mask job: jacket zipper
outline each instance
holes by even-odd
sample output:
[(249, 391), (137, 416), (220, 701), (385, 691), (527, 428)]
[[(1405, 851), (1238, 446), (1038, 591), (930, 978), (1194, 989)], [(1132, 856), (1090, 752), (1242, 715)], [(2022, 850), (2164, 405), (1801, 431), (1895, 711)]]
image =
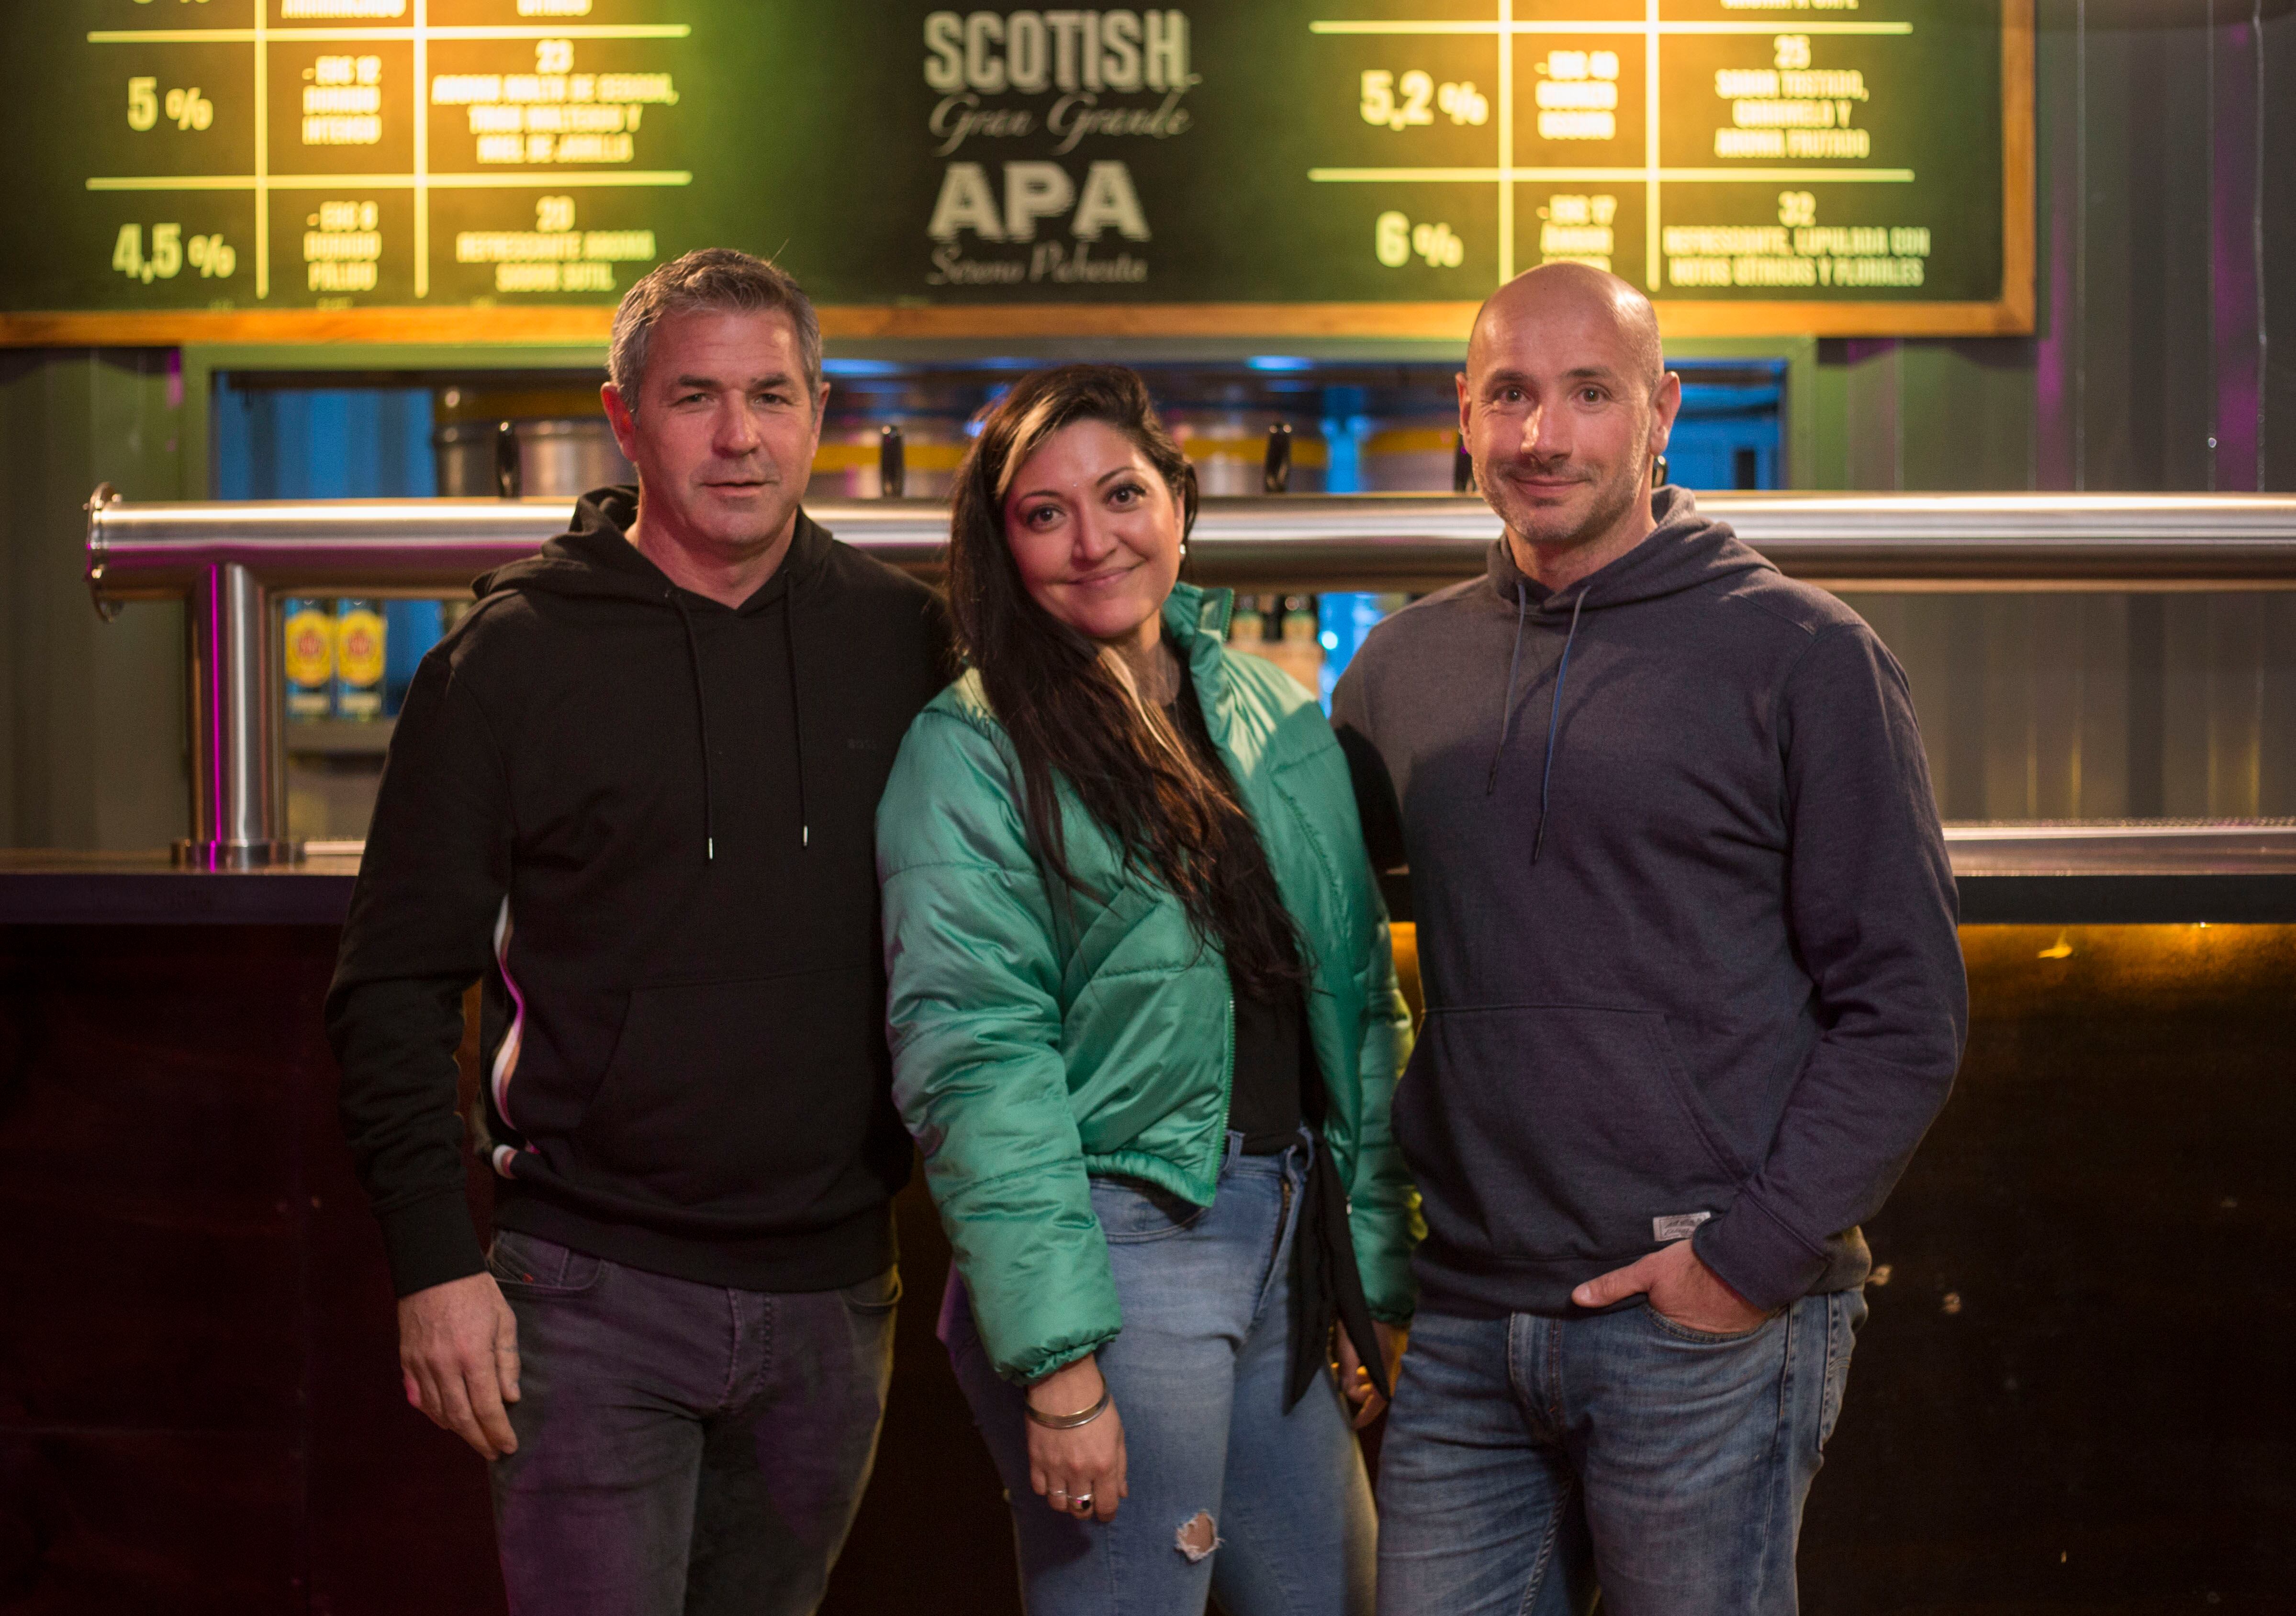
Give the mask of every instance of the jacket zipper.
[[(1223, 1126), (1220, 1131), (1219, 1144), (1221, 1158), (1225, 1161), (1227, 1124), (1232, 1119), (1233, 1091), (1235, 1070), (1235, 1016), (1234, 995), (1232, 986), (1226, 1000), (1226, 1064), (1225, 1069), (1223, 1106)], [(1215, 1183), (1218, 1175), (1216, 1169), (1211, 1176)]]

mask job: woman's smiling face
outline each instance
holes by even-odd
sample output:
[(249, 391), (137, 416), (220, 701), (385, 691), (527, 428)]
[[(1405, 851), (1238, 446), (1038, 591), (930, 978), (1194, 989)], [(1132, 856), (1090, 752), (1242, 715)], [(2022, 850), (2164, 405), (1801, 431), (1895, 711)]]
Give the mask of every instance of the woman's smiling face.
[(1093, 640), (1106, 644), (1151, 644), (1158, 638), (1160, 610), (1177, 579), (1182, 537), (1181, 510), (1171, 490), (1137, 445), (1125, 432), (1104, 422), (1086, 419), (1070, 423), (1044, 439), (1011, 478), (1004, 506), (1005, 535), (1025, 590), (1048, 614)]

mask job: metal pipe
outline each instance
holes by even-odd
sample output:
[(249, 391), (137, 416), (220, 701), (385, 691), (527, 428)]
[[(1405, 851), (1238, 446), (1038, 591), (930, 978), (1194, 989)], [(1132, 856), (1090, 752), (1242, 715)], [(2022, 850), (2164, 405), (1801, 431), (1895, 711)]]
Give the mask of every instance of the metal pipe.
[[(270, 599), (291, 591), (429, 595), (462, 592), (482, 572), (529, 554), (566, 525), (569, 504), (562, 499), (265, 502), (127, 505), (105, 484), (88, 501), (87, 578), (97, 609), (109, 616), (128, 600), (189, 597), (194, 835), (177, 848), (179, 860), (208, 868), (246, 868), (291, 859), (281, 797), (282, 718)], [(1708, 494), (1700, 502), (1789, 574), (1825, 584), (1882, 589), (2296, 588), (2296, 499), (2259, 496), (2131, 496)], [(1190, 544), (1193, 575), (1203, 582), (1261, 588), (1427, 590), (1476, 574), (1500, 529), (1496, 517), (1474, 497), (1378, 495), (1208, 499)], [(949, 517), (943, 501), (883, 499), (810, 503), (810, 514), (849, 543), (914, 573), (936, 572)]]
[(207, 568), (225, 563), (248, 567), (275, 593), (300, 589), (400, 595), (460, 592), (480, 572), (533, 554), (545, 539), (565, 529), (570, 504), (565, 500), (403, 500), (212, 503), (136, 505), (122, 503), (106, 486), (90, 501), (86, 576), (99, 603), (172, 598), (188, 594)]
[(2296, 874), (2296, 819), (2257, 821), (2010, 822), (1948, 824), (1943, 832), (1956, 875), (2115, 874)]
[[(2296, 498), (2263, 496), (1864, 495), (1711, 493), (1699, 503), (1791, 575), (1825, 584), (1894, 589), (2296, 588)], [(88, 578), (98, 603), (185, 595), (211, 565), (244, 565), (271, 591), (355, 589), (365, 595), (459, 593), (480, 573), (527, 554), (566, 526), (565, 499), (265, 502), (128, 505), (114, 498), (89, 503)], [(1207, 499), (1191, 542), (1197, 579), (1246, 587), (1426, 589), (1475, 574), (1499, 521), (1477, 498), (1407, 494)], [(948, 520), (944, 501), (879, 499), (808, 502), (809, 513), (847, 542), (911, 571), (933, 572)]]
[(201, 869), (245, 869), (292, 861), (296, 849), (284, 838), (279, 766), (280, 693), (273, 665), (275, 637), (268, 595), (249, 567), (227, 563), (208, 568), (189, 594), (189, 696), (193, 812), (193, 836), (174, 845), (176, 864)]

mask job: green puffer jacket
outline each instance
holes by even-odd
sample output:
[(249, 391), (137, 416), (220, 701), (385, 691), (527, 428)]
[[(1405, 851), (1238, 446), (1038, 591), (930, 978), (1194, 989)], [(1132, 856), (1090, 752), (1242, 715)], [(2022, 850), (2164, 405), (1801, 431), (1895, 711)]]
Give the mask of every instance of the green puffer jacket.
[[(971, 672), (928, 704), (907, 732), (877, 814), (896, 1100), (915, 1138), (984, 1341), (1002, 1374), (1031, 1381), (1106, 1343), (1122, 1326), (1104, 1240), (1091, 1207), (1087, 1174), (1122, 1174), (1209, 1206), (1226, 1149), (1234, 1030), (1228, 974), (1216, 943), (1200, 941), (1179, 903), (1153, 876), (1124, 870), (1113, 844), (1061, 783), (1067, 852), (1086, 892), (1055, 894), (1029, 849), (1019, 767)], [(1420, 1230), (1417, 1201), (1390, 1134), (1390, 1098), (1411, 1044), (1382, 906), (1364, 849), (1346, 763), (1328, 723), (1308, 693), (1265, 660), (1227, 656), (1221, 642), (1232, 597), (1181, 585), (1164, 607), (1164, 628), (1188, 667), (1212, 737), (1242, 792), (1311, 961), (1307, 1020), (1329, 1097), (1324, 1133), (1349, 1199), (1350, 1225), (1366, 1297), (1375, 1317), (1399, 1322), (1414, 1308), (1408, 1256)]]

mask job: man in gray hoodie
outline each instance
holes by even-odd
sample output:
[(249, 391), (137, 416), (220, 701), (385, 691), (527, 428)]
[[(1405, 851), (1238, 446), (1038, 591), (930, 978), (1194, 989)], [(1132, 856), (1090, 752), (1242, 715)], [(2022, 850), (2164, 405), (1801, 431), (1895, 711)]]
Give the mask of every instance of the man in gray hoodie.
[(1652, 474), (1680, 402), (1648, 300), (1613, 275), (1556, 264), (1511, 281), (1480, 312), (1458, 390), (1480, 491), (1505, 523), (1482, 577), (1415, 603), (1372, 633), (1334, 697), (1378, 863), (1409, 865), (1428, 1016), (1396, 1104), (1395, 1130), (1424, 1199), (1420, 1310), (1390, 1420), (1380, 1482), (1382, 1612), (1585, 1612), (1595, 1595), (1627, 1616), (1792, 1612), (1800, 1511), (1841, 1403), (1871, 1259), (1857, 1225), (1876, 1212), (1950, 1089), (1966, 1024), (1954, 890), (1903, 671), (1861, 619), (1823, 590), (1792, 582)]

